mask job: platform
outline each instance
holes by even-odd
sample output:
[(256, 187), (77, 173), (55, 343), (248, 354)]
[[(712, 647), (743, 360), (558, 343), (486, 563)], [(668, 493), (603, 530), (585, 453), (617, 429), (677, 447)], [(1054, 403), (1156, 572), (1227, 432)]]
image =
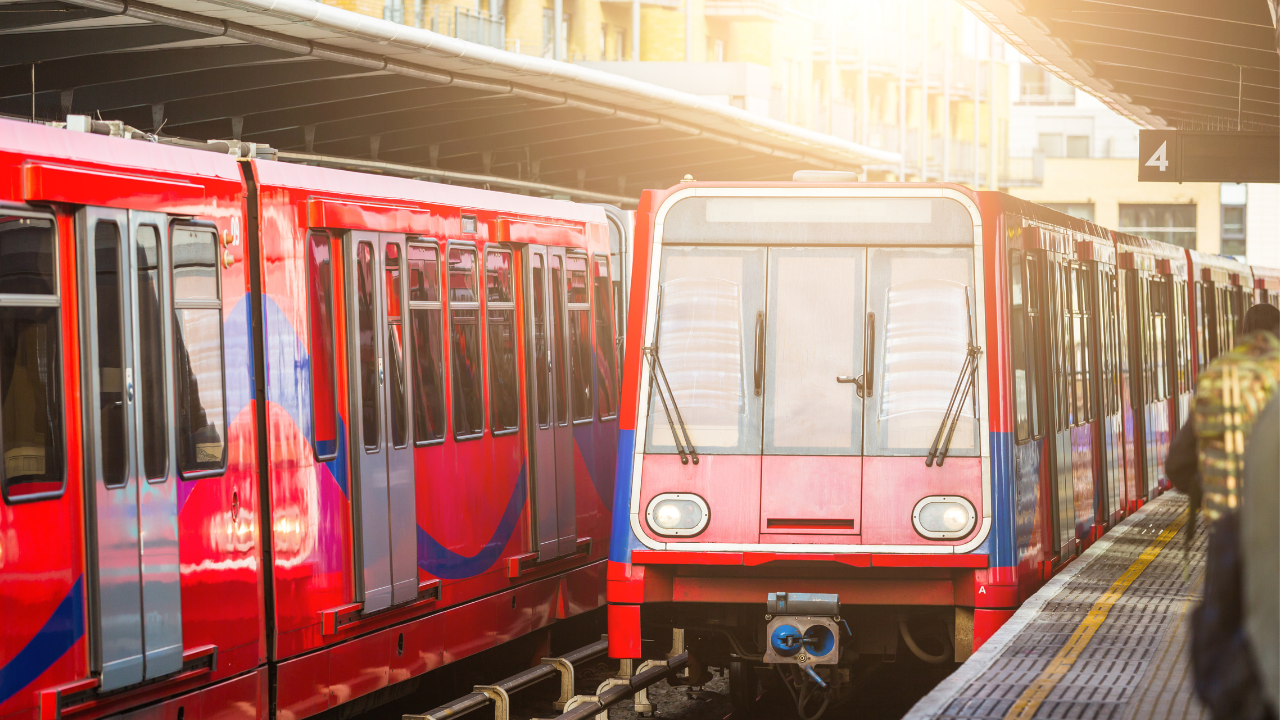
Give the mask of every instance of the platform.
[(1190, 614), (1200, 599), (1207, 534), (1202, 520), (1188, 557), (1185, 550), (1188, 515), (1186, 496), (1171, 492), (1148, 504), (1108, 533), (1030, 598), (1008, 622), (961, 667), (916, 704), (905, 719), (995, 718), (1006, 719), (1057, 718), (1119, 720), (1209, 718), (1194, 695), (1188, 657), (1190, 645)]

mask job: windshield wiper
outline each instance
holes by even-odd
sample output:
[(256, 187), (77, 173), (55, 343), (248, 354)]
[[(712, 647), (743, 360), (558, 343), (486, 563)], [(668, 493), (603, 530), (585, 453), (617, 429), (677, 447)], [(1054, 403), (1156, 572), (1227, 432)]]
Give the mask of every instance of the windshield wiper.
[[(656, 385), (677, 450), (680, 455), (682, 464), (688, 464), (691, 456), (694, 465), (699, 464), (699, 456), (691, 440), (662, 365), (656, 347), (643, 347), (643, 353), (649, 360), (651, 375), (651, 393)], [(667, 395), (670, 395), (670, 404), (668, 404)], [(677, 421), (679, 425), (679, 433), (676, 427)], [(674, 409), (674, 421), (672, 414)]]
[(949, 402), (926, 460), (926, 466), (942, 466), (950, 446), (952, 438), (971, 388), (975, 385), (979, 359), (983, 348), (969, 344), (964, 363)]
[(971, 389), (975, 386), (979, 359), (982, 353), (982, 348), (973, 344), (973, 334), (972, 309), (969, 296), (969, 289), (965, 288), (968, 341), (964, 362), (926, 460), (926, 466), (942, 466), (948, 453), (954, 432)]

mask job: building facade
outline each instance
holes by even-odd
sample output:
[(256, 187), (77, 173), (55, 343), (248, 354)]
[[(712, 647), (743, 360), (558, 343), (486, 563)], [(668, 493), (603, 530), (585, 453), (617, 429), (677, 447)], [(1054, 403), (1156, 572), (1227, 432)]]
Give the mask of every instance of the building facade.
[(1116, 229), (1213, 254), (1232, 255), (1256, 264), (1280, 267), (1280, 193), (1275, 185), (1200, 183), (1138, 183), (1138, 127), (1093, 98), (1022, 58), (1010, 65), (1010, 80), (1016, 88), (1011, 111), (1010, 172), (1005, 187), (1013, 194)]
[(1008, 175), (1010, 79), (1003, 41), (953, 0), (323, 0), (329, 4), (523, 54), (562, 59), (698, 95), (776, 119), (904, 155), (899, 165), (866, 168), (868, 179), (943, 180), (996, 189)]

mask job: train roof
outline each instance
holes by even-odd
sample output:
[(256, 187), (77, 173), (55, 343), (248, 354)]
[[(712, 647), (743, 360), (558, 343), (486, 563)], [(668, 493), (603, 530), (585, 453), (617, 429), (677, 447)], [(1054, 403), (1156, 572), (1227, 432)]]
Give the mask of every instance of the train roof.
[[(410, 179), (384, 175), (357, 173), (344, 170), (258, 159), (253, 161), (256, 181), (259, 185), (312, 190), (317, 192), (350, 195), (357, 194), (365, 197), (435, 204), (543, 218), (602, 224), (606, 222), (605, 210), (597, 206)], [(359, 187), (353, 187), (353, 177), (359, 177)]]
[(1254, 287), (1260, 289), (1265, 289), (1271, 291), (1280, 291), (1280, 269), (1274, 268), (1254, 266), (1250, 266), (1253, 273), (1254, 283)]
[[(227, 154), (194, 150), (177, 146), (66, 130), (37, 123), (0, 119), (0, 153), (9, 153), (29, 158), (45, 158), (120, 168), (156, 171), (194, 177), (202, 177), (243, 183), (235, 158)], [(19, 188), (13, 188), (13, 196), (20, 195)]]
[(1188, 253), (1193, 265), (1193, 270), (1199, 270), (1196, 280), (1211, 281), (1221, 283), (1225, 282), (1250, 288), (1254, 287), (1254, 273), (1251, 267), (1233, 257), (1205, 253), (1189, 249)]

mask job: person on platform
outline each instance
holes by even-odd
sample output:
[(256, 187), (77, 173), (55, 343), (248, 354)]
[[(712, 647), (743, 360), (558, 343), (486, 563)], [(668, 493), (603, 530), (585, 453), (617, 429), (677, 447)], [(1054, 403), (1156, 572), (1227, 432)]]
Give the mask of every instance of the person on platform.
[[(1188, 524), (1188, 544), (1194, 536), (1194, 512), (1201, 503), (1211, 524), (1205, 561), (1204, 598), (1191, 619), (1192, 663), (1195, 691), (1215, 720), (1274, 720), (1277, 716), (1273, 681), (1269, 697), (1262, 674), (1275, 667), (1259, 660), (1274, 658), (1277, 646), (1269, 641), (1276, 626), (1274, 593), (1270, 600), (1271, 619), (1261, 616), (1266, 600), (1252, 593), (1256, 616), (1247, 618), (1244, 577), (1251, 577), (1255, 586), (1263, 586), (1280, 576), (1275, 553), (1265, 557), (1271, 574), (1258, 565), (1259, 552), (1241, 539), (1242, 501), (1269, 490), (1275, 498), (1276, 472), (1272, 469), (1270, 479), (1262, 479), (1267, 449), (1273, 454), (1280, 439), (1268, 424), (1275, 408), (1280, 373), (1280, 311), (1269, 305), (1256, 305), (1245, 314), (1244, 334), (1233, 348), (1206, 367), (1197, 380), (1194, 413), (1171, 446), (1165, 469), (1173, 484), (1190, 496), (1193, 521)], [(1274, 535), (1280, 508), (1273, 499), (1268, 520), (1252, 520), (1251, 530), (1262, 534), (1267, 523)], [(1265, 508), (1250, 508), (1250, 517)]]

